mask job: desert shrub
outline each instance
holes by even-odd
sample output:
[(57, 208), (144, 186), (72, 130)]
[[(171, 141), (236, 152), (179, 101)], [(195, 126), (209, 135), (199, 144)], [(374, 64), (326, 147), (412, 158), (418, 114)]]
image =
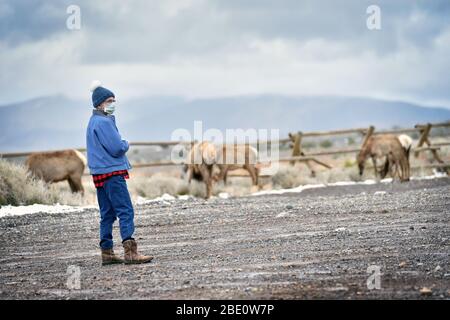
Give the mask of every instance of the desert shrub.
[(274, 189), (279, 189), (292, 188), (301, 185), (307, 184), (314, 183), (314, 179), (310, 177), (310, 173), (306, 166), (302, 164), (298, 164), (295, 166), (281, 166), (275, 174), (271, 178)]
[(344, 163), (344, 168), (351, 168), (356, 165), (356, 161), (353, 159), (346, 159)]
[(85, 196), (83, 197), (80, 193), (74, 194), (71, 192), (67, 182), (63, 182), (54, 184), (47, 184), (43, 181), (32, 176), (23, 165), (15, 164), (4, 160), (0, 160), (0, 205), (15, 205), (48, 204), (80, 205), (92, 204), (94, 202), (93, 198), (95, 195), (95, 189), (92, 183), (91, 187), (85, 185)]
[(135, 177), (129, 181), (128, 185), (129, 185), (130, 192), (142, 197), (149, 198), (149, 199), (158, 197), (166, 193), (172, 195), (177, 195), (188, 194), (189, 188), (187, 182), (184, 180), (173, 177), (168, 176), (164, 176), (161, 174), (156, 174), (150, 177)]
[(353, 137), (349, 137), (347, 140), (347, 144), (350, 145), (355, 145), (356, 142), (354, 138)]
[(296, 165), (295, 167), (289, 166), (285, 166), (281, 167), (276, 174), (272, 176), (272, 182), (274, 189), (287, 188), (293, 188), (301, 185), (312, 184), (324, 184), (345, 181), (361, 181), (358, 171), (355, 167), (345, 168), (334, 168), (327, 170), (318, 170), (316, 173), (316, 177), (311, 177), (310, 173), (306, 166)]
[(327, 170), (322, 170), (317, 173), (317, 183), (331, 183), (347, 181), (360, 181), (361, 179), (357, 170), (358, 169), (354, 168), (334, 168)]
[(304, 141), (306, 142), (302, 142), (302, 148), (305, 149), (312, 149), (317, 147), (317, 146), (316, 142), (312, 141)]
[(331, 148), (333, 146), (333, 142), (330, 140), (324, 140), (320, 142), (320, 146), (323, 148)]
[(58, 199), (57, 195), (49, 191), (45, 183), (40, 180), (34, 178), (29, 174), (24, 166), (11, 163), (4, 160), (0, 160), (0, 205), (25, 205), (38, 203), (47, 204), (55, 203)]

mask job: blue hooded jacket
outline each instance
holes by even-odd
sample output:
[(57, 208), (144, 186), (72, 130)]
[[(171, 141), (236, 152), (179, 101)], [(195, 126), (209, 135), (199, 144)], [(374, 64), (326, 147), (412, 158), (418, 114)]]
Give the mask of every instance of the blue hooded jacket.
[(122, 139), (116, 126), (115, 117), (111, 115), (107, 115), (98, 110), (94, 110), (87, 128), (86, 138), (88, 165), (91, 174), (102, 174), (109, 173), (120, 170), (127, 170), (132, 168), (125, 154), (129, 148), (128, 142)]

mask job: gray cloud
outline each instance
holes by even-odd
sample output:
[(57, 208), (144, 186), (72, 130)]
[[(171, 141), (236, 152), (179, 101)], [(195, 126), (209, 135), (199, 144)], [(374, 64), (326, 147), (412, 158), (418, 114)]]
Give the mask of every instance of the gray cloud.
[[(335, 1), (292, 0), (276, 1), (266, 0), (228, 1), (210, 0), (118, 1), (40, 1), (10, 0), (0, 2), (0, 67), (4, 70), (0, 76), (0, 96), (4, 101), (13, 100), (19, 91), (27, 96), (50, 94), (55, 91), (77, 95), (82, 93), (90, 79), (102, 78), (122, 87), (125, 95), (156, 93), (202, 96), (254, 93), (321, 94), (375, 95), (391, 98), (401, 98), (428, 103), (441, 102), (450, 104), (449, 78), (445, 71), (449, 69), (450, 5), (449, 0), (419, 1), (404, 0), (392, 1), (353, 0)], [(382, 8), (382, 31), (371, 31), (366, 28), (366, 8), (375, 2)], [(66, 30), (66, 7), (71, 4), (80, 5), (82, 12), (82, 28), (79, 32)]]
[[(382, 9), (383, 26), (384, 32), (371, 32), (365, 27), (366, 9), (373, 1), (366, 0), (324, 1), (273, 0), (227, 1), (214, 0), (204, 1), (191, 1), (174, 14), (164, 7), (164, 1), (108, 1), (107, 5), (103, 2), (85, 0), (76, 2), (82, 9), (83, 32), (87, 35), (83, 55), (83, 61), (88, 62), (157, 61), (167, 59), (174, 55), (199, 55), (244, 45), (249, 38), (272, 39), (278, 38), (305, 41), (317, 38), (346, 43), (355, 48), (369, 48), (380, 54), (393, 52), (398, 49), (399, 43), (404, 42), (417, 46), (428, 46), (448, 25), (448, 18), (450, 14), (450, 4), (449, 0), (419, 1), (414, 2), (409, 0), (389, 1), (377, 1)], [(56, 34), (63, 34), (69, 31), (65, 29), (66, 7), (74, 1), (60, 1), (56, 2), (41, 0), (32, 2), (21, 0), (5, 2), (4, 6), (10, 7), (10, 14), (6, 14), (0, 22), (0, 39), (13, 46), (29, 41), (37, 41)], [(111, 50), (112, 54), (108, 55), (103, 52)], [(174, 7), (179, 6), (176, 1), (172, 3)]]
[(12, 46), (16, 46), (31, 41), (38, 41), (62, 31), (65, 24), (66, 18), (65, 14), (69, 1), (61, 1), (57, 2), (53, 1), (38, 0), (34, 1), (18, 0), (14, 1), (2, 1), (0, 4), (0, 40)]

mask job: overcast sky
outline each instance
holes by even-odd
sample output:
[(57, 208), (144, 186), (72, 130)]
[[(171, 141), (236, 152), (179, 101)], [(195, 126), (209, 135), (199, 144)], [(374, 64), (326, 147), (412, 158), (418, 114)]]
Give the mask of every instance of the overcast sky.
[[(56, 1), (0, 0), (0, 105), (40, 96), (62, 94), (75, 98), (90, 99), (89, 85), (93, 79), (99, 79), (121, 99), (152, 95), (176, 95), (189, 98), (257, 94), (322, 95), (345, 95), (374, 97), (450, 107), (450, 0), (327, 1), (273, 0), (192, 0), (130, 1), (114, 0), (102, 1), (84, 0)], [(71, 30), (66, 27), (67, 7), (73, 3), (81, 8), (81, 30)], [(381, 30), (368, 30), (366, 23), (368, 16), (366, 9), (373, 3), (381, 8)]]

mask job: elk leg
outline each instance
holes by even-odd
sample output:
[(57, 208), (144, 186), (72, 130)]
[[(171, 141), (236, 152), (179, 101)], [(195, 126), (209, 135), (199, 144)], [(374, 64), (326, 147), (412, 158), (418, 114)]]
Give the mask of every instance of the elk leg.
[(81, 174), (79, 175), (71, 175), (69, 179), (72, 181), (75, 187), (75, 191), (72, 192), (80, 192), (83, 196), (84, 194), (84, 188), (82, 183)]
[(406, 175), (404, 161), (402, 160), (398, 160), (399, 170), (400, 168), (399, 173), (399, 177), (401, 182), (403, 182), (405, 178)]
[(409, 148), (407, 154), (407, 155), (405, 160), (407, 169), (407, 181), (411, 180), (410, 179), (411, 174), (411, 170), (409, 158)]
[(245, 166), (244, 164), (244, 167), (249, 173), (251, 177), (253, 185), (257, 185), (257, 176), (255, 170), (255, 168), (251, 165), (246, 164)]
[(393, 180), (393, 182), (398, 174), (399, 176), (399, 166), (398, 161), (393, 160), (392, 166), (390, 172), (391, 170), (391, 175)]
[(399, 170), (401, 174), (401, 182), (404, 182), (409, 180), (408, 175), (408, 167), (406, 161), (405, 163), (405, 159), (401, 159), (397, 162), (399, 162), (399, 166), (400, 170)]
[(378, 182), (379, 179), (377, 165), (376, 157), (372, 157), (373, 167), (374, 165), (375, 178)]
[(403, 169), (403, 181), (409, 181), (410, 177), (410, 169), (408, 159), (407, 161), (406, 157), (401, 160)]
[(399, 175), (399, 165), (397, 160), (393, 159), (392, 160), (392, 166), (390, 170), (390, 173), (392, 177), (392, 181), (394, 182), (396, 178), (397, 175)]
[(404, 162), (400, 160), (398, 161), (399, 171), (399, 176), (400, 182), (403, 182), (404, 181), (405, 173), (405, 169)]
[(225, 165), (221, 167), (220, 179), (224, 181), (224, 185), (227, 185), (228, 166), (226, 165)]
[(206, 186), (206, 195), (205, 199), (209, 199), (211, 197), (212, 193), (212, 174), (211, 176), (212, 170), (212, 165), (211, 168), (208, 168), (209, 166), (205, 164), (201, 164), (199, 169)]
[(386, 165), (385, 169), (387, 169), (386, 176), (388, 172), (390, 176), (391, 176), (393, 181), (394, 181), (398, 171), (398, 160), (390, 153), (387, 157), (387, 161), (389, 162), (389, 166), (387, 167)]
[(383, 179), (388, 175), (386, 174), (391, 173), (392, 165), (388, 156), (386, 156), (386, 160), (383, 168), (381, 172), (380, 173), (381, 179)]
[(188, 182), (190, 185), (193, 177), (193, 167), (190, 165), (188, 168)]
[(218, 182), (222, 180), (224, 181), (224, 185), (226, 185), (227, 171), (227, 167), (226, 165), (218, 164), (217, 165), (219, 169), (219, 173), (214, 175), (213, 178), (214, 182)]
[(73, 181), (71, 177), (68, 177), (67, 181), (68, 181), (70, 188), (72, 193), (76, 193), (77, 192), (75, 183)]

